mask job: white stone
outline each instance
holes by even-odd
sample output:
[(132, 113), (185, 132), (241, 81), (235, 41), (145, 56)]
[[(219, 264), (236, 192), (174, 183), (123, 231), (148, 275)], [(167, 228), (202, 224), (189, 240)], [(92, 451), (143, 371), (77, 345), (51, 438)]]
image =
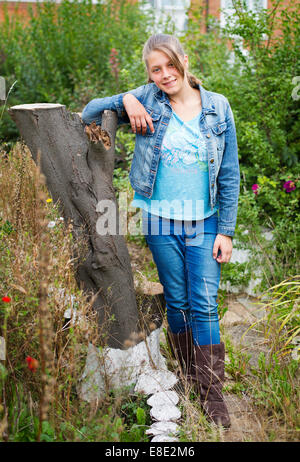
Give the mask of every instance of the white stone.
[(299, 361), (300, 361), (300, 336), (296, 336), (291, 342), (291, 344), (295, 345), (295, 346), (292, 351), (291, 355), (292, 359)]
[(179, 441), (178, 438), (174, 437), (171, 437), (167, 435), (161, 434), (159, 435), (158, 435), (153, 438), (152, 438), (151, 442), (177, 442)]
[(168, 390), (176, 384), (178, 380), (176, 376), (171, 372), (167, 370), (156, 370), (152, 369), (147, 371), (140, 375), (136, 384), (134, 391), (137, 392), (143, 393), (147, 395), (153, 394), (161, 391)]
[(167, 404), (168, 405), (159, 406), (151, 408), (150, 412), (150, 416), (154, 419), (160, 421), (175, 421), (181, 418), (181, 412), (176, 406)]
[(76, 324), (80, 324), (85, 322), (85, 317), (83, 316), (79, 313), (78, 312), (76, 308), (68, 308), (64, 313), (64, 318), (70, 320), (69, 323), (66, 324), (65, 327), (68, 327), (70, 323), (73, 326), (76, 322)]
[[(63, 305), (70, 305), (72, 309), (76, 301), (76, 297), (74, 295), (67, 293), (65, 288), (59, 288), (52, 286), (50, 286), (49, 289), (49, 293), (55, 293), (57, 297), (59, 302)], [(68, 316), (63, 316), (66, 317)]]
[(228, 281), (225, 283), (221, 281), (220, 284), (220, 289), (223, 290), (224, 290), (229, 293), (233, 293), (237, 294), (241, 292), (241, 288), (240, 287), (232, 286), (230, 282)]
[(68, 319), (72, 319), (76, 320), (77, 315), (77, 311), (76, 308), (67, 308), (69, 309), (65, 310), (64, 314), (64, 318)]
[(238, 249), (234, 247), (233, 247), (232, 251), (232, 255), (230, 261), (232, 263), (244, 263), (249, 261), (251, 257), (251, 253), (250, 250), (244, 249)]
[[(220, 288), (228, 292), (237, 294), (238, 293), (243, 292), (250, 296), (254, 296), (262, 295), (262, 292), (258, 288), (262, 280), (261, 276), (262, 274), (261, 270), (258, 268), (246, 287), (245, 285), (238, 286), (232, 286), (228, 280), (226, 284), (221, 281)], [(248, 246), (250, 248), (243, 249), (236, 248), (239, 243), (238, 240), (234, 245), (230, 262), (233, 263), (246, 263), (251, 261), (252, 255), (251, 249), (250, 249), (251, 244), (249, 241)], [(262, 232), (262, 236), (268, 241), (272, 241), (274, 236), (272, 230), (265, 228), (261, 230)], [(244, 230), (243, 234), (248, 234), (248, 230)], [(258, 249), (258, 247), (254, 245), (255, 248)]]
[(239, 324), (244, 321), (242, 319), (242, 318), (235, 313), (231, 311), (226, 311), (220, 322), (220, 324), (226, 327), (227, 327)]
[(273, 240), (273, 232), (271, 231), (265, 231), (267, 232), (263, 232), (262, 234), (266, 240), (271, 241), (269, 240)]
[(168, 436), (175, 435), (177, 434), (179, 430), (179, 426), (174, 422), (170, 421), (158, 421), (154, 423), (150, 427), (147, 431), (146, 429), (146, 434), (154, 435), (154, 436), (162, 434), (167, 434)]
[[(258, 277), (254, 279), (251, 279), (248, 285), (245, 289), (245, 294), (246, 292), (249, 296), (253, 296), (253, 297), (261, 295), (262, 292), (257, 289), (260, 284), (262, 280), (262, 278)], [(261, 271), (259, 270), (257, 270), (257, 274), (261, 273)]]
[(300, 344), (300, 336), (296, 336), (292, 339), (291, 343), (296, 345)]
[(293, 349), (291, 355), (292, 359), (299, 361), (300, 361), (300, 347), (298, 346), (294, 348)]
[[(159, 339), (161, 328), (151, 331), (151, 333), (147, 338), (147, 344), (152, 357), (150, 361), (148, 350), (145, 341), (125, 350), (110, 348), (106, 348), (101, 350), (89, 343), (85, 368), (77, 388), (78, 393), (81, 399), (90, 402), (102, 397), (107, 389), (117, 389), (126, 386), (135, 386), (134, 391), (139, 392), (146, 390), (146, 394), (151, 394), (168, 389), (176, 383), (177, 379), (174, 374), (168, 371), (165, 358), (161, 355)], [(152, 361), (157, 369), (151, 368)], [(152, 386), (154, 381), (156, 387)]]
[(70, 323), (72, 326), (75, 322), (78, 323), (85, 322), (85, 316), (79, 313), (75, 306), (78, 304), (74, 295), (67, 293), (65, 288), (58, 288), (51, 286), (48, 293), (55, 293), (58, 300), (61, 304), (62, 307), (69, 306), (65, 311), (63, 315), (65, 319), (70, 319)]
[(5, 338), (1, 336), (0, 339), (0, 360), (5, 361), (6, 357), (6, 347)]
[(179, 397), (177, 393), (173, 390), (166, 390), (168, 391), (164, 391), (153, 394), (147, 401), (147, 404), (152, 407), (165, 405), (166, 404), (171, 404), (176, 406), (179, 401)]
[[(243, 292), (250, 296), (255, 297), (260, 296), (262, 292), (257, 289), (258, 285), (261, 283), (262, 279), (259, 277), (254, 278), (250, 280), (247, 286), (241, 285), (243, 286), (232, 286), (232, 285), (229, 280), (225, 283), (221, 281), (220, 285), (220, 289), (225, 291), (229, 293), (238, 294), (242, 292)], [(259, 269), (255, 272), (257, 276), (262, 273)]]
[(253, 301), (249, 298), (242, 297), (238, 297), (237, 300), (240, 303), (245, 307), (247, 311), (257, 318), (261, 319), (263, 317), (266, 315), (266, 311), (261, 301), (255, 300)]

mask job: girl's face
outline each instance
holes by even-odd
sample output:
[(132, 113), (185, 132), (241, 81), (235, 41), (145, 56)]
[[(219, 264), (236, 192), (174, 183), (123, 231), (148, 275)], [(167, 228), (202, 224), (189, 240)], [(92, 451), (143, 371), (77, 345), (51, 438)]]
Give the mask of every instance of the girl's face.
[[(172, 62), (168, 56), (163, 52), (157, 50), (153, 50), (149, 55), (147, 60), (148, 66), (148, 74), (151, 79), (157, 86), (159, 88), (169, 95), (173, 96), (178, 93), (187, 82), (181, 75)], [(183, 63), (185, 67), (187, 67), (188, 59), (186, 54), (183, 59)]]

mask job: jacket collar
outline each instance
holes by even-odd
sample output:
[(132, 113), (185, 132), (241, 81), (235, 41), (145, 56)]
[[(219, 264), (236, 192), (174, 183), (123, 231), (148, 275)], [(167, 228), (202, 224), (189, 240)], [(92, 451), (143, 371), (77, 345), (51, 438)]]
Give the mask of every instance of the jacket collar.
[[(217, 114), (215, 108), (214, 100), (213, 99), (210, 93), (206, 90), (199, 84), (199, 87), (202, 105), (202, 109), (204, 114)], [(154, 84), (153, 85), (155, 86), (156, 90), (154, 93), (154, 95), (159, 101), (167, 104), (171, 107), (170, 102), (167, 94), (160, 89)]]

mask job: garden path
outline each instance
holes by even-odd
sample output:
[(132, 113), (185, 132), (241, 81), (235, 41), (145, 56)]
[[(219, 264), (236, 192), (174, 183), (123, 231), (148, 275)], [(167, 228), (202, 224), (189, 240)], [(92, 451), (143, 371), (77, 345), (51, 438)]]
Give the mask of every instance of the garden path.
[[(226, 300), (225, 304), (228, 308), (220, 324), (224, 335), (228, 336), (231, 342), (240, 352), (249, 357), (248, 367), (246, 364), (246, 371), (245, 378), (249, 372), (249, 366), (257, 367), (258, 357), (261, 352), (266, 353), (270, 350), (263, 334), (263, 323), (252, 325), (261, 320), (265, 313), (257, 299), (243, 295), (229, 295)], [(223, 441), (230, 442), (259, 441), (265, 441), (264, 426), (260, 417), (255, 410), (252, 401), (245, 394), (241, 397), (232, 393), (224, 393), (225, 398), (231, 419), (231, 428), (222, 434)], [(228, 373), (225, 373), (225, 389), (230, 387), (234, 380)], [(229, 354), (227, 353), (225, 357), (225, 362), (230, 362)]]

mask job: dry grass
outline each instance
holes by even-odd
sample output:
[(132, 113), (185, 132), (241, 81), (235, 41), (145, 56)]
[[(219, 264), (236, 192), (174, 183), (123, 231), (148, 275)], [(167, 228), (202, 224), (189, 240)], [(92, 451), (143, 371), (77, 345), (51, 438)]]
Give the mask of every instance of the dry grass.
[[(39, 427), (36, 440), (39, 440), (43, 422), (49, 419), (56, 423), (57, 410), (68, 419), (70, 415), (70, 407), (72, 389), (82, 371), (88, 342), (96, 344), (99, 334), (95, 314), (91, 309), (91, 304), (77, 288), (73, 272), (71, 227), (66, 234), (63, 222), (59, 218), (58, 210), (51, 203), (44, 181), (25, 146), (17, 144), (10, 154), (1, 156), (0, 197), (1, 221), (1, 263), (0, 294), (11, 297), (11, 303), (2, 303), (0, 326), (6, 326), (3, 332), (6, 341), (7, 355), (5, 366), (8, 375), (3, 388), (3, 415), (4, 439), (9, 437), (9, 402), (13, 392), (17, 394), (20, 388), (34, 406), (39, 408)], [(77, 299), (77, 310), (82, 316), (82, 322), (66, 325), (64, 313), (70, 306), (71, 296)], [(39, 361), (36, 372), (29, 370), (25, 359), (29, 356)], [(47, 227), (50, 221), (57, 221), (53, 228)]]
[[(74, 262), (72, 256), (75, 243), (72, 236), (72, 226), (65, 225), (59, 216), (59, 212), (50, 201), (44, 181), (25, 146), (18, 143), (8, 155), (0, 151), (0, 259), (0, 297), (10, 297), (10, 303), (0, 301), (0, 335), (6, 339), (6, 361), (0, 363), (0, 438), (4, 441), (83, 441), (132, 441), (140, 441), (132, 438), (143, 438), (142, 434), (129, 435), (124, 423), (127, 419), (132, 426), (133, 416), (128, 414), (128, 408), (132, 414), (142, 402), (127, 391), (118, 395), (108, 393), (101, 402), (88, 404), (78, 400), (76, 385), (84, 369), (88, 343), (98, 346), (105, 333), (99, 329), (91, 304), (82, 292), (78, 290), (74, 276)], [(232, 414), (232, 428), (225, 432), (209, 424), (201, 412), (197, 398), (185, 383), (180, 393), (181, 419), (181, 440), (186, 441), (294, 441), (298, 439), (299, 391), (299, 378), (287, 364), (287, 358), (276, 364), (270, 357), (255, 370), (242, 368), (245, 362), (238, 351), (233, 351), (230, 359), (232, 376), (226, 378), (227, 398)], [(149, 249), (139, 249), (137, 244), (130, 242), (130, 249), (134, 276), (157, 280), (156, 270), (151, 264)], [(172, 359), (166, 341), (162, 338), (162, 352), (166, 357), (170, 370), (176, 371), (177, 364)], [(64, 314), (66, 310), (75, 308), (81, 316), (80, 322), (66, 321)], [(28, 355), (39, 362), (35, 371), (30, 370), (26, 361)], [(229, 351), (230, 341), (225, 336), (225, 342)], [(53, 227), (48, 226), (49, 222), (55, 222)], [(152, 328), (147, 318), (146, 324)]]

